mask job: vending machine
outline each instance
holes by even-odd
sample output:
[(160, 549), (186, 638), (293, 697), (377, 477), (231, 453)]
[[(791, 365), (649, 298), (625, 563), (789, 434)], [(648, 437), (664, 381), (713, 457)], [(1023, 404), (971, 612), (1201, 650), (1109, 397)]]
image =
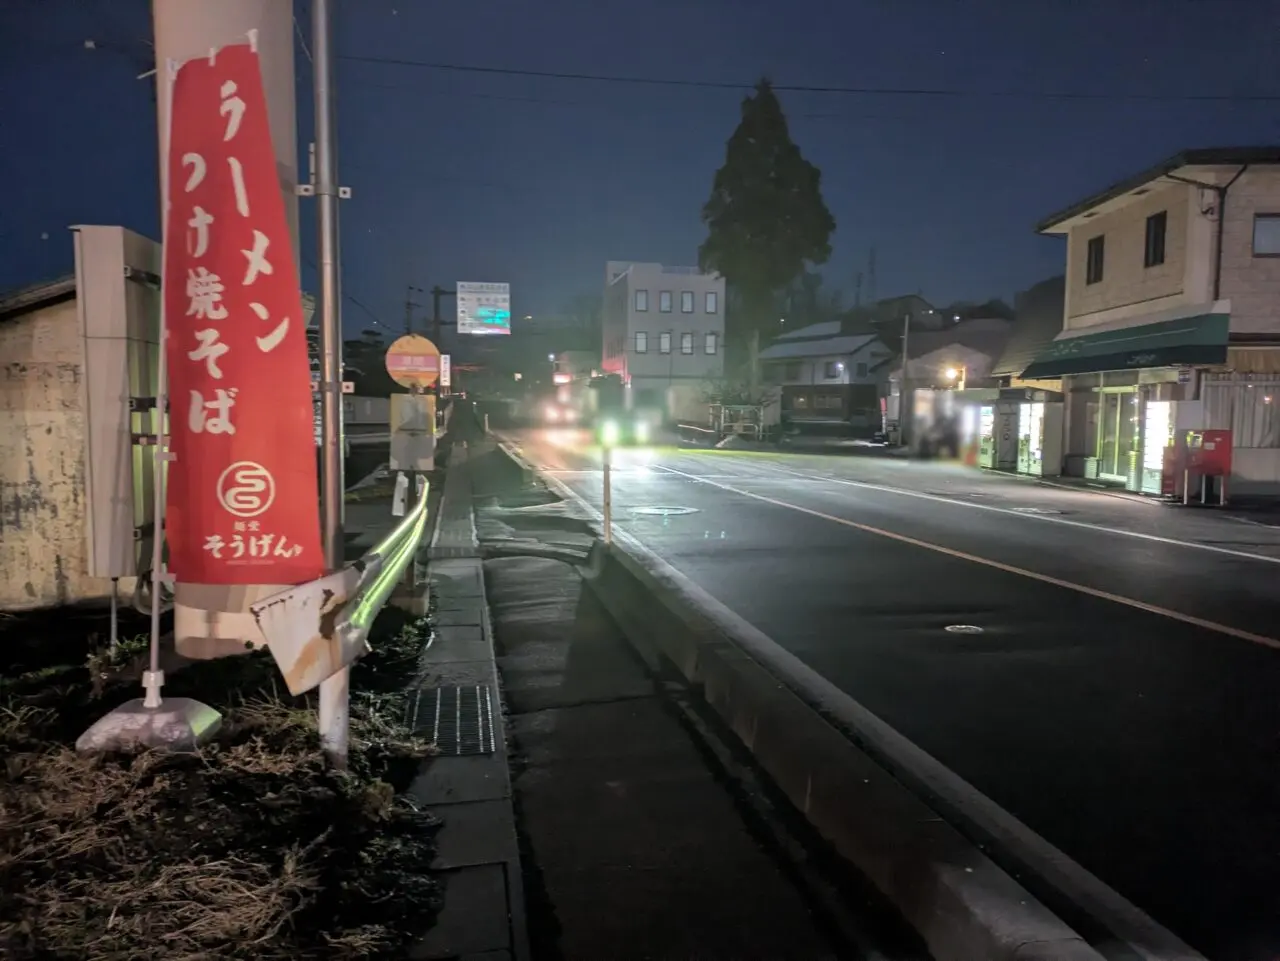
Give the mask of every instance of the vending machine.
[(1037, 476), (1057, 476), (1061, 471), (1062, 452), (1063, 408), (1062, 403), (1027, 402), (1019, 405), (1017, 471), (1021, 473)]
[(1173, 414), (1174, 401), (1148, 401), (1146, 405), (1143, 428), (1139, 491), (1146, 494), (1162, 495), (1166, 493), (1167, 450), (1173, 449), (1175, 429)]
[(997, 467), (997, 456), (996, 451), (997, 441), (995, 421), (995, 407), (991, 405), (984, 405), (979, 408), (978, 415), (978, 467), (993, 469)]

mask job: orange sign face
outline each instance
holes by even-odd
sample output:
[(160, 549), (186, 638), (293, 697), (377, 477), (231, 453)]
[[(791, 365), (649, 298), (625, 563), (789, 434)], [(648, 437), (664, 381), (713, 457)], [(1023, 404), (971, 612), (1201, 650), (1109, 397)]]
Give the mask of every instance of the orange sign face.
[(429, 339), (420, 335), (410, 334), (398, 338), (387, 350), (385, 364), (388, 374), (398, 385), (411, 389), (424, 389), (436, 383), (440, 373), (440, 351)]

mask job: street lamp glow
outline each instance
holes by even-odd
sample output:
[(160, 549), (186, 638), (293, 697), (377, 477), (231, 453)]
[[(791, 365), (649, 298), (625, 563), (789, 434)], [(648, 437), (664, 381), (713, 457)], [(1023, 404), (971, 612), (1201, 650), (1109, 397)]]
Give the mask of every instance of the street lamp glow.
[(955, 380), (960, 376), (960, 372), (957, 368), (951, 367), (946, 369), (944, 373), (946, 378), (949, 380)]

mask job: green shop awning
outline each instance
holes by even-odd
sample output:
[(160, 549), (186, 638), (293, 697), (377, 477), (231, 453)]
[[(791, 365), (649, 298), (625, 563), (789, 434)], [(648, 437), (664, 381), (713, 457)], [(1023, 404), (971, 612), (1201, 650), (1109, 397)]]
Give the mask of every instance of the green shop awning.
[(1020, 376), (1024, 379), (1056, 378), (1065, 375), (1147, 368), (1222, 364), (1226, 362), (1230, 315), (1222, 313), (1209, 313), (1182, 318), (1092, 333), (1083, 333), (1055, 340), (1040, 352)]

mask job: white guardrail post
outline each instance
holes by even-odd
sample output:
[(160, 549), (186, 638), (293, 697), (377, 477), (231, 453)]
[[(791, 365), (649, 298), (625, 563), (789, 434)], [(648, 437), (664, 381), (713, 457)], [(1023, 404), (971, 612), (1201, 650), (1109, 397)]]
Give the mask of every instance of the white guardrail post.
[[(370, 626), (407, 570), (411, 570), (426, 529), (429, 486), (425, 477), (417, 477), (417, 503), (390, 534), (358, 560), (333, 573), (264, 598), (250, 608), (291, 695), (306, 693), (348, 666), (369, 650), (367, 638)], [(336, 730), (319, 732), (330, 760), (340, 767), (345, 762), (349, 719), (345, 711), (333, 719)]]

